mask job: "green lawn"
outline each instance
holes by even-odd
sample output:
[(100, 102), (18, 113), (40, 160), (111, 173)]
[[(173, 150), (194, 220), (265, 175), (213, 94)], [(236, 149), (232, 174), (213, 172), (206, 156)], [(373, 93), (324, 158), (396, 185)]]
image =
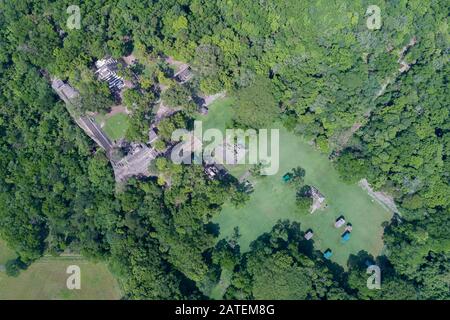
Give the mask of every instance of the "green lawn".
[[(242, 235), (239, 241), (243, 251), (248, 250), (250, 243), (261, 234), (269, 231), (278, 219), (289, 219), (293, 221), (299, 221), (303, 230), (312, 228), (314, 232), (314, 241), (315, 247), (323, 251), (329, 247), (333, 252), (332, 260), (345, 267), (349, 255), (364, 250), (374, 255), (380, 254), (383, 247), (382, 235), (383, 231), (382, 223), (390, 219), (392, 215), (371, 199), (367, 193), (356, 185), (348, 185), (342, 182), (326, 155), (322, 154), (296, 136), (288, 132), (284, 129), (280, 129), (280, 168), (277, 174), (272, 176), (262, 176), (254, 179), (255, 190), (251, 195), (250, 200), (244, 208), (236, 209), (227, 203), (219, 216), (214, 221), (220, 224), (221, 237), (231, 235), (234, 227), (238, 226)], [(326, 198), (328, 206), (325, 210), (318, 210), (314, 214), (304, 213), (297, 213), (295, 201), (295, 189), (282, 181), (282, 176), (296, 166), (302, 166), (306, 171), (306, 183), (317, 187)], [(342, 245), (340, 238), (343, 228), (338, 229), (334, 228), (334, 221), (340, 214), (344, 215), (347, 221), (353, 225), (352, 238), (346, 243)]]
[(224, 99), (219, 99), (212, 103), (208, 108), (208, 115), (199, 115), (196, 120), (202, 121), (202, 125), (203, 131), (212, 128), (218, 129), (224, 133), (226, 128), (232, 128), (232, 107), (234, 102), (234, 98), (222, 98)]
[(17, 256), (16, 255), (13, 250), (12, 250), (8, 247), (4, 241), (0, 240), (0, 265), (4, 265), (8, 260), (13, 259)]
[(106, 119), (106, 115), (101, 113), (99, 113), (95, 115), (95, 120), (97, 123), (97, 124), (101, 125)]
[[(220, 239), (232, 234), (234, 227), (238, 226), (242, 235), (239, 241), (242, 251), (247, 251), (251, 242), (264, 232), (268, 232), (279, 219), (287, 219), (300, 222), (302, 230), (313, 229), (314, 233), (313, 241), (316, 248), (323, 251), (329, 248), (333, 251), (332, 260), (345, 267), (349, 255), (364, 250), (374, 255), (380, 254), (383, 247), (382, 235), (383, 231), (382, 223), (390, 219), (392, 214), (373, 201), (371, 197), (357, 185), (348, 185), (341, 181), (336, 171), (326, 155), (322, 154), (298, 137), (281, 128), (280, 133), (280, 167), (277, 175), (252, 178), (255, 188), (249, 201), (244, 208), (236, 209), (229, 204), (225, 205), (220, 215), (213, 220), (220, 225)], [(297, 212), (295, 200), (296, 189), (282, 182), (282, 176), (296, 166), (302, 166), (306, 171), (306, 183), (317, 187), (326, 198), (328, 206), (325, 210), (318, 210), (313, 214)], [(204, 121), (202, 129), (214, 127), (220, 129), (231, 126), (232, 108), (233, 100), (229, 98), (214, 103), (210, 108), (209, 114), (200, 118)], [(342, 213), (347, 221), (354, 225), (350, 240), (344, 244), (339, 240), (344, 228), (338, 229), (334, 228), (335, 219)], [(231, 166), (227, 165), (233, 175), (240, 177), (250, 166)]]
[(209, 295), (211, 299), (219, 300), (222, 299), (224, 294), (225, 294), (226, 290), (230, 284), (233, 273), (232, 271), (227, 269), (223, 269), (221, 273), (220, 281), (212, 288), (210, 295)]
[[(38, 300), (61, 299), (67, 300), (86, 299), (112, 299), (116, 300), (121, 298), (121, 294), (118, 283), (103, 263), (92, 263), (81, 257), (44, 257), (33, 263), (27, 270), (23, 270), (18, 277), (8, 277), (4, 272), (0, 271), (0, 300), (8, 300), (12, 299), (27, 300)], [(68, 290), (66, 284), (66, 280), (70, 275), (66, 273), (68, 265), (76, 265), (80, 267), (81, 273), (81, 290)], [(4, 264), (8, 260), (16, 257), (15, 253), (11, 250), (7, 248), (5, 243), (0, 239), (0, 264)]]
[[(233, 126), (232, 118), (233, 112), (234, 98), (228, 97), (217, 100), (208, 107), (209, 111), (207, 115), (201, 115), (197, 116), (196, 120), (202, 121), (202, 128), (204, 133), (208, 129), (218, 129), (222, 132), (224, 137), (227, 128), (232, 128)], [(250, 166), (244, 166), (242, 165), (236, 166), (224, 164), (224, 166), (228, 169), (230, 173), (239, 178), (243, 174), (245, 173)]]
[(123, 113), (118, 113), (106, 119), (105, 120), (105, 124), (103, 127), (103, 129), (108, 136), (111, 140), (116, 140), (120, 139), (124, 137), (127, 130), (129, 124), (129, 120), (128, 115), (127, 115)]

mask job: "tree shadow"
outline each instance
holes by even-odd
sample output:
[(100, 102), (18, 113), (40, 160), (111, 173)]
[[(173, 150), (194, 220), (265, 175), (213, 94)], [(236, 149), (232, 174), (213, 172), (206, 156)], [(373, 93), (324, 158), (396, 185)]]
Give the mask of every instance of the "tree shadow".
[(209, 222), (209, 223), (205, 225), (205, 229), (207, 233), (211, 234), (215, 237), (218, 237), (220, 234), (220, 225), (217, 223)]
[(355, 255), (356, 254), (351, 254), (348, 259), (347, 261), (347, 265), (348, 269), (356, 269), (361, 270), (365, 269), (369, 266), (377, 263), (374, 257), (366, 251), (365, 250), (361, 250)]

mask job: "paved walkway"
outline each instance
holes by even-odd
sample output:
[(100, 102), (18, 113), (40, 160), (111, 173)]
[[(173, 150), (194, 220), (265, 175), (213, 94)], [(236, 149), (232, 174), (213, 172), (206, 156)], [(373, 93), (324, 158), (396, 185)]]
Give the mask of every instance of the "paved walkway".
[(112, 143), (109, 139), (103, 132), (90, 118), (86, 117), (81, 117), (80, 119), (92, 133), (102, 148), (104, 148), (106, 152), (110, 152), (113, 147)]

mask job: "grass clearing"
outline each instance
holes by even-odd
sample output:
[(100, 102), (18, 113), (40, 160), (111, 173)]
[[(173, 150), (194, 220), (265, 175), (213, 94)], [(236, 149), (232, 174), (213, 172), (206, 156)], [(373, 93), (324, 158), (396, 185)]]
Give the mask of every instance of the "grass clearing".
[[(0, 300), (91, 300), (95, 299), (106, 300), (116, 300), (121, 298), (121, 292), (117, 282), (104, 263), (93, 263), (81, 257), (73, 256), (47, 257), (46, 256), (33, 263), (27, 270), (22, 270), (18, 277), (8, 277), (4, 272), (0, 271)], [(68, 290), (66, 284), (67, 279), (70, 275), (66, 273), (67, 267), (71, 265), (76, 265), (80, 267), (81, 273), (81, 290)], [(8, 260), (16, 257), (15, 253), (7, 247), (4, 241), (0, 240), (0, 266)]]
[(106, 115), (101, 113), (97, 113), (99, 114), (96, 114), (94, 118), (96, 122), (96, 123), (100, 125), (106, 121)]
[(234, 99), (228, 97), (221, 99), (219, 99), (212, 103), (208, 108), (208, 115), (199, 115), (196, 120), (202, 121), (202, 127), (203, 131), (213, 128), (218, 129), (224, 133), (226, 128), (232, 128), (232, 116), (233, 112), (232, 108), (234, 103)]
[[(326, 155), (321, 153), (300, 138), (280, 126), (272, 126), (280, 130), (280, 166), (277, 174), (270, 176), (262, 176), (250, 179), (254, 184), (255, 189), (245, 207), (236, 210), (230, 203), (225, 204), (220, 215), (215, 217), (213, 221), (220, 225), (220, 239), (232, 235), (234, 227), (238, 226), (242, 236), (239, 240), (242, 252), (249, 250), (250, 243), (263, 233), (268, 232), (278, 220), (283, 219), (300, 222), (303, 232), (310, 228), (314, 231), (313, 243), (316, 249), (323, 251), (329, 248), (333, 251), (332, 261), (336, 262), (346, 268), (348, 256), (363, 250), (376, 256), (380, 254), (383, 248), (383, 222), (390, 220), (392, 214), (377, 203), (361, 188), (357, 185), (349, 185), (343, 182)], [(312, 214), (298, 212), (295, 199), (296, 189), (282, 181), (282, 176), (296, 166), (302, 166), (306, 170), (305, 183), (317, 187), (326, 198), (327, 208), (319, 210)], [(198, 118), (203, 121), (203, 130), (210, 128), (224, 129), (231, 126), (232, 110), (233, 99), (227, 98), (216, 102), (212, 105), (208, 115)], [(334, 226), (335, 219), (342, 214), (353, 227), (350, 240), (346, 243), (341, 243), (341, 235), (344, 231), (344, 227), (337, 229)], [(251, 166), (247, 165), (227, 166), (237, 179)]]
[[(199, 115), (196, 120), (202, 121), (202, 128), (203, 132), (209, 129), (219, 129), (223, 134), (225, 139), (225, 133), (227, 128), (233, 128), (233, 122), (232, 118), (233, 112), (233, 106), (236, 100), (230, 97), (225, 98), (217, 100), (208, 107), (209, 110), (207, 115)], [(249, 166), (240, 165), (236, 166), (224, 164), (224, 165), (230, 173), (239, 178), (243, 174), (245, 173)]]
[[(329, 248), (333, 251), (332, 260), (345, 267), (349, 255), (364, 250), (374, 255), (379, 255), (383, 247), (382, 235), (383, 231), (382, 223), (390, 219), (392, 214), (377, 203), (362, 189), (356, 185), (349, 185), (342, 182), (326, 155), (322, 154), (296, 136), (281, 128), (280, 133), (280, 167), (277, 175), (253, 178), (255, 190), (251, 195), (250, 200), (244, 208), (236, 209), (228, 203), (221, 213), (215, 220), (220, 226), (221, 237), (232, 235), (234, 226), (238, 226), (242, 235), (239, 241), (243, 251), (248, 250), (250, 243), (263, 233), (270, 231), (273, 225), (280, 219), (287, 219), (300, 222), (303, 231), (311, 228), (314, 232), (313, 242), (316, 248), (323, 251)], [(295, 199), (296, 189), (282, 181), (282, 176), (296, 166), (302, 166), (306, 171), (305, 182), (318, 188), (325, 197), (328, 207), (323, 210), (319, 210), (312, 214), (298, 212)], [(343, 245), (340, 237), (344, 228), (335, 229), (334, 225), (335, 219), (342, 214), (354, 227), (349, 241)]]
[(102, 129), (104, 130), (104, 131), (108, 136), (111, 140), (116, 140), (120, 139), (124, 137), (129, 125), (129, 118), (127, 114), (123, 113), (118, 113), (108, 118), (104, 119), (105, 123)]

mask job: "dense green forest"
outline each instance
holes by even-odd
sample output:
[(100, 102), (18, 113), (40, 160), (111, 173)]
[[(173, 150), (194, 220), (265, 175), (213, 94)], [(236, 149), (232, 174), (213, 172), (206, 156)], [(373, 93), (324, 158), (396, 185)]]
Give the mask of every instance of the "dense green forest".
[[(58, 254), (68, 249), (81, 253), (90, 259), (107, 261), (129, 299), (204, 299), (204, 288), (218, 281), (223, 266), (234, 271), (224, 298), (235, 299), (450, 299), (450, 110), (448, 88), (449, 64), (448, 2), (441, 0), (348, 1), (250, 0), (232, 1), (210, 0), (127, 0), (49, 1), (24, 0), (0, 2), (0, 235), (20, 256), (7, 266), (11, 270), (24, 268), (45, 253)], [(183, 112), (161, 124), (159, 129), (169, 137), (173, 129), (189, 122), (193, 112), (188, 96), (190, 91), (216, 93), (225, 90), (236, 97), (239, 106), (233, 121), (241, 127), (260, 128), (279, 120), (291, 131), (314, 142), (317, 148), (328, 154), (343, 178), (351, 184), (364, 177), (377, 189), (392, 194), (401, 211), (385, 228), (385, 255), (371, 258), (363, 252), (349, 258), (347, 272), (324, 258), (304, 241), (298, 224), (280, 220), (271, 232), (262, 235), (253, 243), (249, 252), (242, 255), (234, 238), (217, 242), (217, 232), (210, 220), (227, 200), (239, 206), (246, 198), (235, 181), (209, 180), (201, 167), (157, 164), (171, 184), (169, 189), (153, 179), (131, 179), (120, 193), (115, 192), (113, 172), (105, 155), (74, 122), (64, 105), (52, 91), (48, 79), (49, 74), (68, 80), (80, 90), (86, 110), (106, 110), (112, 101), (107, 88), (93, 78), (92, 68), (95, 61), (108, 55), (118, 58), (136, 51), (145, 57), (170, 56), (190, 63), (197, 76), (190, 87), (174, 87), (161, 95), (163, 100), (184, 108)], [(162, 63), (154, 70), (141, 72), (140, 90), (127, 92), (122, 102), (134, 110), (127, 136), (137, 142), (145, 137), (147, 107), (159, 97), (154, 85), (170, 81), (167, 66)], [(365, 285), (367, 260), (383, 265), (383, 290), (368, 290)], [(382, 26), (379, 30), (368, 30), (366, 10), (371, 3), (381, 7)], [(69, 29), (66, 24), (70, 4), (81, 8), (81, 29)]]

